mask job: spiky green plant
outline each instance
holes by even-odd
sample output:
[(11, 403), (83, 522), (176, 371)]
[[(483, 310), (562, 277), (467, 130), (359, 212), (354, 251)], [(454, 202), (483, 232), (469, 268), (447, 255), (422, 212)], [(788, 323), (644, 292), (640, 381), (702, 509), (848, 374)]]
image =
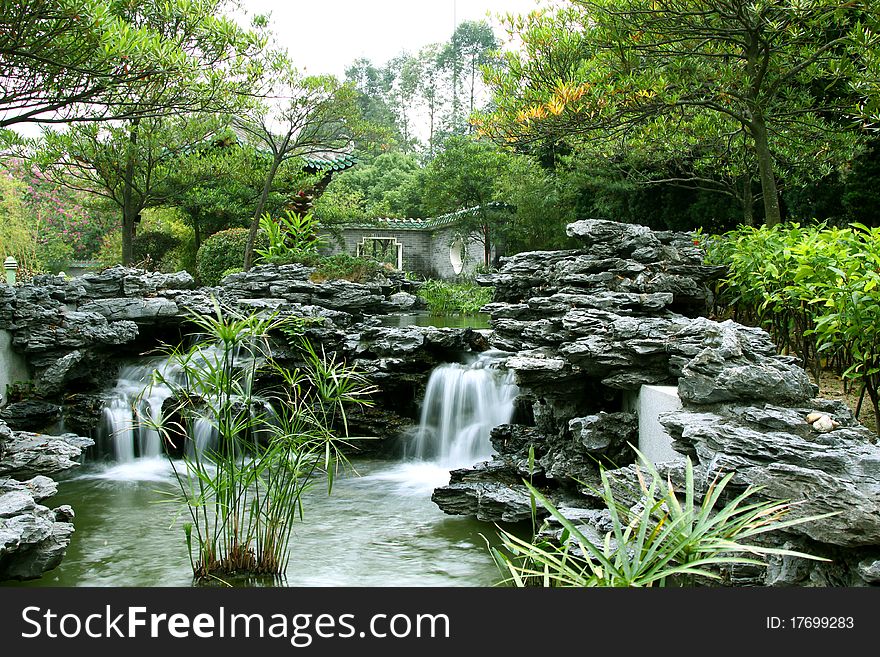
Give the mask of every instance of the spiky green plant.
[[(303, 515), (303, 494), (325, 473), (329, 494), (337, 467), (346, 461), (338, 447), (347, 437), (347, 424), (341, 435), (334, 430), (335, 414), (351, 404), (366, 404), (371, 389), (364, 378), (348, 366), (317, 352), (305, 341), (305, 366), (301, 369), (284, 368), (272, 356), (268, 334), (283, 327), (287, 320), (276, 315), (244, 315), (222, 310), (216, 302), (214, 316), (192, 315), (202, 341), (190, 348), (172, 347), (168, 354), (183, 376), (168, 376), (157, 370), (154, 379), (172, 389), (176, 407), (154, 426), (169, 444), (183, 450), (183, 467), (171, 460), (189, 520), (184, 527), (195, 579), (200, 581), (233, 576), (282, 576), (286, 570), (292, 529), (297, 518)], [(192, 445), (196, 424), (209, 422), (217, 436), (216, 448), (204, 451)], [(261, 377), (278, 380), (281, 384), (257, 394), (254, 383)], [(270, 418), (267, 401), (275, 411)]]
[[(531, 494), (563, 528), (559, 541), (538, 537), (530, 541), (500, 529), (501, 546), (489, 548), (505, 576), (505, 582), (518, 586), (577, 587), (649, 587), (692, 582), (697, 577), (719, 579), (721, 567), (737, 564), (765, 564), (757, 557), (773, 554), (823, 560), (812, 555), (756, 544), (753, 540), (770, 532), (822, 519), (834, 514), (783, 520), (792, 505), (784, 502), (755, 500), (758, 488), (751, 487), (721, 505), (722, 496), (735, 473), (729, 473), (713, 481), (700, 502), (695, 491), (693, 468), (689, 458), (685, 467), (684, 499), (680, 500), (670, 481), (664, 482), (655, 467), (639, 452), (640, 466), (638, 470), (641, 503), (632, 510), (617, 502), (607, 471), (601, 473), (602, 489), (600, 493), (609, 510), (612, 526), (601, 545), (592, 542), (578, 525), (567, 518), (530, 483), (524, 482)], [(647, 471), (649, 482), (641, 473)]]

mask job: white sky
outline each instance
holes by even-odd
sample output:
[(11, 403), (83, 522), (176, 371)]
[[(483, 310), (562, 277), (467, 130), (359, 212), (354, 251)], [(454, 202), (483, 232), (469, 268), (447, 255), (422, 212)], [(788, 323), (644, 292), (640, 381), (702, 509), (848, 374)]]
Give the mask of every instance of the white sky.
[(465, 20), (486, 20), (495, 27), (497, 37), (504, 38), (495, 15), (508, 13), (523, 14), (539, 7), (538, 0), (243, 0), (242, 5), (250, 14), (271, 12), (271, 26), (280, 43), (287, 48), (293, 63), (306, 74), (332, 74), (343, 79), (345, 68), (357, 57), (366, 57), (377, 65), (383, 64), (404, 50), (414, 54), (424, 45), (446, 42), (452, 35), (455, 25)]

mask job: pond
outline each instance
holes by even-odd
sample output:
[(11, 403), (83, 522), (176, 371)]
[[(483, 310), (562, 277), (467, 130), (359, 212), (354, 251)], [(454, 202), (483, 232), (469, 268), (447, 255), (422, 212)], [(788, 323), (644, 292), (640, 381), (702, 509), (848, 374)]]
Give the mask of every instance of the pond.
[[(497, 529), (493, 525), (445, 514), (430, 500), (432, 489), (447, 482), (449, 472), (432, 463), (354, 460), (354, 470), (337, 479), (330, 497), (320, 484), (308, 493), (303, 522), (297, 524), (291, 543), (291, 556), (285, 580), (278, 585), (295, 587), (330, 586), (380, 587), (493, 586), (500, 578), (483, 536), (497, 544)], [(123, 464), (85, 465), (78, 473), (60, 481), (58, 494), (46, 502), (51, 506), (70, 503), (76, 511), (76, 530), (66, 556), (60, 566), (37, 580), (5, 585), (39, 587), (66, 586), (190, 586), (191, 571), (182, 525), (186, 518), (175, 498), (176, 484), (167, 458), (142, 458)]]

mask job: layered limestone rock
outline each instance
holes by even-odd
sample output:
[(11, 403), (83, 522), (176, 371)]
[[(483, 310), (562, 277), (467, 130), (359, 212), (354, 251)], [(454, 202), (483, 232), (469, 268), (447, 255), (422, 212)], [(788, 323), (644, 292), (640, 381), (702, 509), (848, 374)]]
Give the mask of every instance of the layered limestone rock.
[[(600, 509), (598, 466), (606, 467), (621, 502), (638, 505), (638, 481), (631, 446), (638, 444), (638, 419), (624, 410), (624, 400), (646, 384), (676, 385), (684, 408), (660, 417), (674, 441), (673, 448), (694, 462), (698, 489), (705, 489), (720, 473), (735, 472), (731, 492), (759, 485), (765, 498), (796, 501), (791, 518), (834, 512), (832, 518), (796, 526), (774, 541), (831, 559), (833, 564), (775, 557), (767, 568), (730, 576), (734, 583), (863, 585), (876, 582), (880, 555), (880, 451), (874, 434), (858, 424), (844, 404), (815, 398), (818, 391), (793, 357), (779, 356), (766, 332), (730, 321), (718, 322), (702, 317), (711, 298), (709, 284), (722, 270), (702, 264), (702, 253), (689, 235), (651, 231), (645, 227), (586, 219), (570, 225), (567, 232), (584, 246), (577, 250), (523, 253), (506, 259), (498, 273), (483, 276), (480, 283), (496, 286), (496, 301), (483, 309), (491, 315), (491, 347), (512, 352), (504, 366), (514, 371), (520, 391), (520, 421), (494, 429), (492, 439), (497, 455), (488, 463), (453, 473), (450, 484), (435, 491), (434, 499), (446, 512), (471, 515), (494, 522), (529, 518), (522, 480), (530, 479), (587, 524)], [(684, 483), (682, 462), (660, 464), (661, 473), (680, 488)], [(607, 529), (593, 523), (592, 534), (603, 535)], [(823, 415), (828, 419), (810, 424), (806, 419)]]

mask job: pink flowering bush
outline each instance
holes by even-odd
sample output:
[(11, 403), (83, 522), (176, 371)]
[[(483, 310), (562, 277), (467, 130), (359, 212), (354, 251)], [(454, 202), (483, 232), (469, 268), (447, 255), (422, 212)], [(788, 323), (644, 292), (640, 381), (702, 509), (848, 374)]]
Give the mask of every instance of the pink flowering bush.
[(99, 251), (103, 236), (116, 224), (116, 219), (94, 210), (92, 200), (87, 192), (60, 187), (51, 181), (39, 168), (22, 161), (7, 161), (6, 166), (10, 174), (24, 184), (23, 200), (33, 223), (37, 240), (38, 256), (44, 249), (49, 260), (55, 261), (63, 251), (70, 259), (90, 259)]

